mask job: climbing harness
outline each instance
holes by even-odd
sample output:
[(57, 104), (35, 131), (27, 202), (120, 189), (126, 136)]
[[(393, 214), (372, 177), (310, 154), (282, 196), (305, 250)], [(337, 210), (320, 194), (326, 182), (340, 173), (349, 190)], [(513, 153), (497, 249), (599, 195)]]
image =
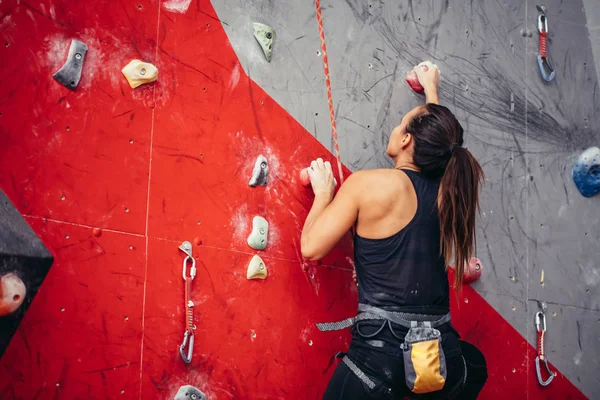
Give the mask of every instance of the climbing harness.
[[(446, 381), (447, 373), (445, 356), (442, 348), (441, 333), (435, 328), (449, 322), (451, 318), (450, 312), (444, 315), (413, 314), (395, 311), (389, 311), (362, 303), (358, 307), (358, 312), (356, 316), (342, 321), (316, 324), (319, 330), (324, 332), (345, 329), (361, 321), (372, 320), (384, 321), (382, 325), (375, 333), (368, 335), (361, 333), (358, 324), (356, 328), (361, 337), (371, 338), (377, 335), (387, 324), (396, 338), (403, 340), (395, 334), (391, 324), (393, 323), (409, 329), (401, 346), (403, 353), (405, 372), (405, 380), (408, 387), (413, 393), (420, 394), (429, 393), (442, 389)], [(369, 389), (375, 389), (375, 382), (367, 375), (348, 357), (344, 356), (343, 361), (348, 367)], [(370, 341), (376, 347), (380, 346), (374, 341)]]
[(547, 47), (548, 24), (546, 14), (546, 7), (542, 5), (536, 5), (537, 8), (540, 13), (538, 16), (538, 28), (540, 44), (539, 54), (537, 56), (538, 64), (541, 75), (544, 80), (548, 82), (552, 81), (555, 76), (555, 72), (551, 64), (548, 56)]
[[(183, 264), (182, 276), (185, 283), (185, 298), (186, 320), (186, 326), (182, 343), (179, 347), (180, 354), (184, 362), (187, 364), (191, 363), (193, 353), (194, 337), (194, 331), (196, 327), (193, 322), (193, 307), (194, 305), (191, 299), (191, 284), (196, 274), (196, 263), (192, 253), (192, 246), (190, 242), (186, 241), (178, 248), (186, 254)], [(191, 263), (190, 276), (187, 276), (187, 267), (189, 261)], [(187, 354), (186, 351), (186, 345), (187, 347)]]
[[(545, 313), (547, 306), (545, 302), (538, 302), (542, 311), (538, 311), (535, 316), (535, 324), (537, 332), (537, 347), (538, 355), (535, 360), (535, 364), (538, 381), (542, 386), (548, 386), (552, 381), (556, 375), (556, 373), (551, 371), (544, 350), (544, 338), (546, 330), (546, 322)], [(544, 363), (546, 370), (550, 377), (544, 381), (541, 374), (540, 361)]]

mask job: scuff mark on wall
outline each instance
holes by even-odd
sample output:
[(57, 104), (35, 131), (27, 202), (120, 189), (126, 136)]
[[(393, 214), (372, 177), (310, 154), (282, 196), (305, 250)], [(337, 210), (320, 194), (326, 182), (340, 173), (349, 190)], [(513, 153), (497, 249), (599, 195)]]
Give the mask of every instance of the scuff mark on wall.
[(163, 3), (163, 6), (166, 11), (183, 14), (186, 13), (191, 3), (191, 0), (170, 0)]

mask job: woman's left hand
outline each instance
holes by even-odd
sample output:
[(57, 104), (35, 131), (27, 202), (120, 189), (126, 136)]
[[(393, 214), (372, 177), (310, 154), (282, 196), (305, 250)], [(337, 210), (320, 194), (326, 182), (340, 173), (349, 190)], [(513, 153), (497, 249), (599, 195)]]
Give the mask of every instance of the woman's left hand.
[(311, 162), (311, 166), (307, 170), (315, 197), (322, 197), (326, 198), (330, 201), (332, 200), (337, 183), (333, 175), (332, 168), (330, 162), (324, 162), (321, 157)]

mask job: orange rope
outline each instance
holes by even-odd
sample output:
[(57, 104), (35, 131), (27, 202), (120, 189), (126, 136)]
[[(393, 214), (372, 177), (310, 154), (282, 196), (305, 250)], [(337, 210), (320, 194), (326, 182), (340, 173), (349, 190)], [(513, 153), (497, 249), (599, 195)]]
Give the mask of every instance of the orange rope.
[(336, 127), (335, 114), (333, 105), (331, 85), (326, 46), (324, 35), (320, 0), (316, 0), (315, 4), (316, 8), (316, 13), (320, 35), (322, 52), (324, 65), (325, 79), (330, 117), (332, 129), (332, 135), (340, 180), (342, 185), (344, 180), (342, 165), (340, 157), (337, 132)]

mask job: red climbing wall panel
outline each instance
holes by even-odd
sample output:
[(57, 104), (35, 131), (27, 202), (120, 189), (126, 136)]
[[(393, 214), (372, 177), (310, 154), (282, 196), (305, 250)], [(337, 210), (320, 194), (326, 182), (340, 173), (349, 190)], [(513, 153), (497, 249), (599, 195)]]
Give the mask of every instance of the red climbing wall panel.
[[(299, 249), (300, 230), (310, 204), (309, 192), (298, 183), (298, 171), (318, 155), (333, 161), (329, 152), (244, 74), (209, 1), (195, 1), (185, 13), (172, 13), (156, 2), (65, 1), (0, 2), (0, 37), (4, 43), (0, 65), (0, 185), (53, 253), (56, 261), (0, 363), (0, 398), (172, 398), (180, 384), (194, 384), (214, 399), (319, 398), (334, 367), (332, 355), (348, 346), (348, 333), (317, 333), (314, 322), (348, 317), (356, 311), (356, 293), (345, 258), (350, 249), (340, 246), (320, 264), (304, 264)], [(580, 398), (584, 397), (561, 375), (550, 392), (541, 390), (531, 377), (533, 348), (472, 289), (464, 289), (468, 301), (455, 311), (456, 323), (465, 336), (483, 349), (490, 365), (490, 379), (483, 398)], [(193, 284), (197, 331), (193, 362), (186, 367), (177, 354), (184, 328), (182, 254), (177, 248), (183, 240), (194, 241), (199, 274)], [(265, 281), (246, 281), (246, 267), (254, 253), (245, 243), (254, 214), (266, 217), (270, 223), (269, 247), (261, 253), (270, 275)], [(71, 37), (84, 41), (89, 48), (79, 89), (74, 93), (62, 87), (50, 77), (64, 62)], [(158, 82), (131, 90), (119, 70), (134, 57), (153, 63), (160, 69)], [(256, 155), (265, 154), (270, 166), (269, 186), (252, 189), (247, 185)], [(93, 236), (92, 227), (103, 228), (101, 236)]]

